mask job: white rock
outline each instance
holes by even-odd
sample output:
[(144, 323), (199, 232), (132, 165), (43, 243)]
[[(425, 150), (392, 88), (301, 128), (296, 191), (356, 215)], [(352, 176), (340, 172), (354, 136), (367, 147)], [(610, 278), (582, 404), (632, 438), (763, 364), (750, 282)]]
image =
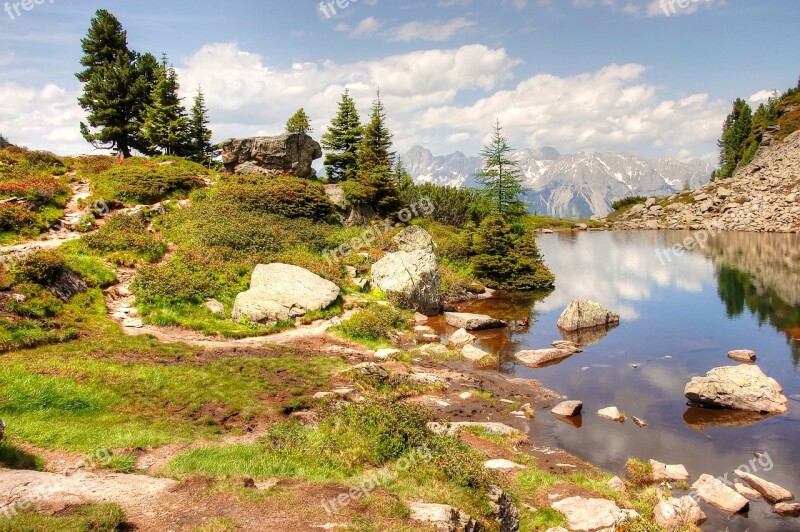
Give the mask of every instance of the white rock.
[(623, 421), (622, 415), (618, 408), (614, 407), (608, 407), (597, 411), (598, 416), (608, 420), (615, 421)]
[(485, 462), (484, 464), (484, 468), (494, 470), (504, 470), (525, 469), (525, 466), (516, 463), (505, 459), (493, 459)]

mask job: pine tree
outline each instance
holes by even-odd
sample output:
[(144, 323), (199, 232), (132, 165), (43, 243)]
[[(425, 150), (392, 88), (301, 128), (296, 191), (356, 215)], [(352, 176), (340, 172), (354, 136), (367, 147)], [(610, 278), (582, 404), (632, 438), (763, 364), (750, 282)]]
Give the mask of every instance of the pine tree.
[(328, 181), (337, 182), (355, 177), (357, 170), (358, 150), (363, 137), (363, 132), (358, 112), (354, 101), (349, 94), (349, 90), (345, 90), (339, 104), (337, 116), (333, 119), (329, 128), (322, 138), (322, 146), (326, 151), (325, 164)]
[(727, 116), (724, 124), (722, 138), (717, 142), (720, 149), (720, 168), (715, 177), (725, 178), (732, 176), (738, 165), (744, 156), (745, 146), (746, 141), (751, 134), (753, 122), (752, 110), (745, 100), (739, 98), (734, 102), (732, 112)]
[(7, 140), (8, 139), (1, 134), (0, 135), (0, 149), (4, 149), (8, 147), (11, 143)]
[(213, 155), (213, 148), (211, 142), (212, 132), (209, 128), (208, 110), (205, 103), (205, 98), (202, 90), (198, 89), (190, 115), (188, 127), (188, 158), (203, 165), (208, 165)]
[(141, 148), (137, 135), (143, 111), (149, 100), (150, 88), (147, 69), (150, 63), (148, 54), (141, 56), (130, 50), (127, 44), (127, 34), (118, 20), (108, 11), (100, 9), (92, 20), (86, 37), (81, 41), (84, 54), (81, 63), (86, 69), (75, 75), (84, 85), (84, 93), (79, 99), (80, 106), (88, 112), (87, 124), (82, 122), (80, 128), (85, 139), (96, 147), (115, 150), (121, 157), (130, 157), (132, 149)]
[(402, 159), (398, 157), (395, 166), (393, 175), (395, 188), (400, 191), (404, 191), (414, 186), (414, 181), (406, 169)]
[(510, 159), (510, 154), (513, 150), (508, 144), (508, 139), (503, 135), (499, 120), (493, 128), (492, 141), (482, 150), (481, 155), (484, 160), (484, 170), (476, 175), (477, 181), (483, 185), (483, 194), (492, 201), (498, 213), (505, 219), (517, 218), (525, 213), (525, 205), (520, 198), (525, 192), (522, 182), (522, 178), (516, 162)]
[(302, 107), (289, 120), (286, 125), (286, 131), (290, 133), (310, 134), (313, 130), (310, 124), (310, 120)]
[(169, 64), (165, 53), (156, 73), (156, 81), (151, 94), (151, 101), (144, 113), (142, 129), (142, 138), (147, 142), (152, 153), (183, 156), (189, 154), (188, 138), (189, 122), (185, 108), (178, 93), (179, 85), (176, 72), (173, 66)]
[(400, 202), (393, 172), (395, 153), (391, 151), (392, 141), (393, 136), (389, 131), (386, 125), (386, 112), (378, 91), (377, 97), (373, 103), (371, 111), (371, 120), (364, 128), (363, 138), (359, 146), (357, 159), (358, 169), (355, 179), (362, 188), (360, 200), (364, 200), (376, 208), (379, 213), (390, 213), (394, 209), (398, 207)]

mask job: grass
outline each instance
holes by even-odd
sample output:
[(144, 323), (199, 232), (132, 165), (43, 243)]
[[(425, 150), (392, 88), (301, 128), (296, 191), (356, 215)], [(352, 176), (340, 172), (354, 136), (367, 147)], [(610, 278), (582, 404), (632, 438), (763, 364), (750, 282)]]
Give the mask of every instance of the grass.
[(638, 485), (644, 485), (650, 482), (654, 469), (652, 464), (648, 462), (644, 462), (636, 458), (629, 458), (625, 466), (625, 470), (631, 481)]
[(110, 532), (120, 530), (125, 518), (123, 510), (117, 504), (99, 504), (95, 505), (86, 505), (71, 509), (67, 515), (55, 516), (40, 515), (33, 512), (24, 512), (10, 518), (0, 517), (0, 532)]

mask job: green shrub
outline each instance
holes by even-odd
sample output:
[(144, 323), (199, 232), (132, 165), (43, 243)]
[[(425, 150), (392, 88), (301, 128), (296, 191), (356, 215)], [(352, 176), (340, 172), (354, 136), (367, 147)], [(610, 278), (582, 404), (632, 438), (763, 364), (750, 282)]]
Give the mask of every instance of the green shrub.
[(66, 262), (64, 256), (59, 252), (54, 250), (52, 251), (36, 251), (26, 256), (19, 264), (17, 268), (17, 278), (23, 280), (42, 285), (46, 285), (52, 282), (63, 270), (66, 266)]
[(121, 163), (97, 174), (91, 175), (90, 178), (95, 196), (102, 198), (108, 203), (120, 202), (126, 204), (152, 204), (173, 197), (184, 196), (194, 189), (204, 186), (203, 176), (208, 176), (208, 171), (203, 167), (195, 163), (175, 158), (163, 158), (147, 159), (135, 157), (127, 159)]
[(359, 340), (376, 341), (391, 338), (393, 331), (407, 329), (409, 325), (409, 313), (396, 309), (390, 305), (380, 305), (376, 304), (356, 313), (339, 326), (339, 330), (348, 337)]
[(628, 476), (634, 484), (643, 485), (649, 483), (653, 472), (653, 466), (650, 462), (646, 463), (636, 458), (629, 458), (625, 466), (625, 470)]
[(476, 189), (447, 187), (427, 183), (419, 185), (413, 185), (402, 190), (401, 197), (403, 205), (408, 206), (424, 201), (433, 206), (433, 210), (428, 214), (422, 213), (423, 217), (444, 224), (461, 227), (470, 222), (478, 224), (493, 211), (492, 203)]
[(131, 259), (152, 262), (162, 257), (166, 251), (167, 245), (161, 241), (148, 231), (148, 225), (143, 214), (128, 214), (120, 213), (110, 217), (102, 227), (96, 232), (83, 237), (83, 241), (89, 249), (108, 255), (112, 261), (120, 263), (129, 263)]
[(617, 200), (612, 203), (612, 209), (616, 211), (626, 207), (646, 202), (648, 198), (641, 196), (635, 196), (631, 197), (628, 197)]
[(37, 215), (29, 208), (21, 205), (3, 204), (0, 207), (0, 231), (19, 231), (26, 227), (30, 227), (36, 224), (37, 220)]
[(328, 220), (335, 209), (324, 191), (323, 186), (308, 180), (289, 176), (229, 176), (220, 180), (215, 192), (219, 201), (232, 203), (237, 207), (250, 212), (279, 215), (288, 218), (304, 217), (314, 220)]
[(32, 510), (27, 510), (11, 517), (0, 520), (0, 532), (112, 532), (124, 529), (123, 525), (125, 518), (124, 511), (116, 504), (83, 505), (57, 516), (39, 514)]

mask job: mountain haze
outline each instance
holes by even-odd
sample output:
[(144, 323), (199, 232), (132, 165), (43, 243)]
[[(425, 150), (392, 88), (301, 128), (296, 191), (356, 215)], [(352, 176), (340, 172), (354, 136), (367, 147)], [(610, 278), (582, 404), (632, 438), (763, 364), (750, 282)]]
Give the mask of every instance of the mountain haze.
[[(700, 160), (685, 162), (670, 158), (648, 159), (632, 153), (601, 153), (562, 155), (551, 146), (517, 151), (511, 154), (525, 177), (524, 184), (530, 191), (525, 198), (532, 212), (565, 218), (603, 216), (611, 212), (611, 205), (615, 200), (630, 196), (667, 196), (682, 190), (687, 183), (693, 189), (708, 182), (714, 167)], [(418, 183), (429, 183), (460, 188), (478, 186), (475, 176), (482, 168), (482, 159), (477, 156), (469, 157), (460, 152), (435, 157), (431, 151), (421, 146), (415, 146), (401, 156), (413, 179)]]

